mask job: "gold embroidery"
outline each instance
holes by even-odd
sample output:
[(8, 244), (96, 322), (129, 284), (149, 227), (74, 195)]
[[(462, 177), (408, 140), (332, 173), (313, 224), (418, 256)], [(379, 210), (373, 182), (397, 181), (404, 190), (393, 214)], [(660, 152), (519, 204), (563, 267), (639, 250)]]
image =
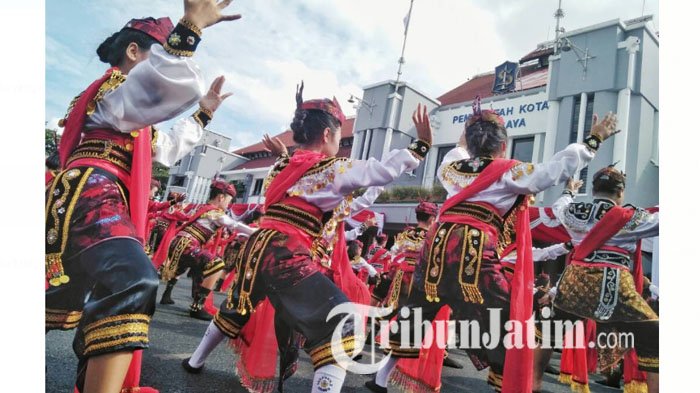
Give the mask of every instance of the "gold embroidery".
[(171, 255), (168, 256), (162, 270), (161, 275), (161, 279), (165, 282), (169, 281), (176, 276), (177, 271), (180, 259), (185, 250), (188, 248), (192, 241), (192, 240), (184, 236), (180, 236), (176, 241), (176, 243)]
[(124, 314), (107, 317), (102, 319), (94, 322), (88, 325), (84, 329), (86, 333), (90, 331), (98, 328), (106, 324), (114, 322), (120, 322), (132, 320), (140, 320), (144, 323), (149, 323), (151, 319), (148, 315), (142, 314)]
[[(483, 304), (484, 300), (478, 287), (481, 264), (483, 253), (483, 249), (485, 238), (485, 234), (478, 229), (465, 226), (464, 229), (465, 232), (462, 241), (462, 249), (460, 261), (459, 276), (458, 280), (462, 290), (464, 302), (471, 303)], [(468, 266), (464, 266), (468, 260)]]
[(104, 98), (105, 94), (110, 91), (114, 90), (126, 80), (126, 76), (122, 74), (121, 70), (116, 69), (112, 71), (112, 72), (109, 78), (104, 81), (99, 88), (97, 93), (93, 99), (87, 104), (86, 113), (88, 116), (92, 115), (95, 111), (97, 104)]
[[(45, 272), (46, 278), (51, 286), (59, 286), (67, 283), (71, 280), (65, 273), (62, 263), (62, 256), (67, 245), (71, 219), (74, 209), (80, 194), (86, 182), (94, 168), (88, 168), (82, 175), (73, 191), (70, 181), (75, 179), (81, 176), (81, 171), (77, 169), (72, 169), (62, 172), (54, 181), (48, 199), (47, 207), (52, 206), (50, 207), (51, 219), (54, 222), (49, 222), (49, 211), (47, 210), (46, 214), (47, 226), (54, 226), (47, 231), (47, 252), (45, 256)], [(64, 190), (59, 200), (54, 200), (59, 191), (55, 188), (59, 181), (59, 177)], [(60, 237), (60, 243), (59, 247), (53, 246)], [(67, 207), (65, 205), (69, 197), (71, 198)], [(61, 215), (63, 220), (63, 225), (61, 228), (61, 218), (58, 216)]]
[(85, 335), (86, 346), (90, 346), (96, 341), (106, 338), (121, 336), (127, 334), (147, 334), (149, 328), (148, 323), (142, 322), (132, 322), (128, 323), (124, 323), (119, 325), (106, 328), (96, 329)]

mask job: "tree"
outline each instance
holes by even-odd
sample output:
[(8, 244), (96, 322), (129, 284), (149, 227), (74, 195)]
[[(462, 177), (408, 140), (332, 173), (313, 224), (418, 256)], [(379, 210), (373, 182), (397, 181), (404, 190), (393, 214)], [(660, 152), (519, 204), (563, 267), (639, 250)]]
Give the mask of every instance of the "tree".
[(52, 130), (45, 127), (45, 156), (49, 156), (56, 151), (57, 151), (60, 140), (60, 136), (57, 134), (56, 130)]
[(166, 166), (158, 162), (153, 161), (152, 168), (152, 178), (156, 179), (160, 182), (163, 190), (167, 184), (169, 176), (169, 167)]

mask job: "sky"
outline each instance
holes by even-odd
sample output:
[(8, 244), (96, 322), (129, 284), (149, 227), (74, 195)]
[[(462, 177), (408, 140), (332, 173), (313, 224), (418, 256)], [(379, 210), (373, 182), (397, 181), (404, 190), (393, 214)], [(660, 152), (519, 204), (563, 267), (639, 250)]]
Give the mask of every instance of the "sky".
[[(224, 12), (242, 14), (243, 18), (237, 21), (219, 24), (205, 30), (194, 58), (200, 67), (208, 85), (217, 75), (225, 75), (226, 81), (223, 91), (235, 93), (218, 110), (208, 129), (232, 137), (232, 149), (259, 142), (264, 133), (276, 134), (287, 129), (293, 116), (295, 87), (303, 79), (305, 99), (337, 96), (346, 115), (354, 116), (356, 109), (347, 100), (351, 94), (362, 97), (362, 87), (395, 78), (404, 35), (404, 20), (411, 0), (235, 0)], [(410, 21), (401, 80), (435, 98), (458, 86), (477, 74), (490, 71), (506, 60), (517, 61), (542, 42), (553, 39), (558, 0), (415, 0)], [(49, 128), (57, 128), (56, 122), (63, 117), (70, 100), (109, 67), (98, 60), (95, 50), (104, 39), (118, 30), (132, 17), (169, 16), (175, 23), (183, 14), (181, 0), (74, 0), (70, 1), (48, 0), (46, 4), (46, 85), (45, 118)], [(618, 18), (625, 20), (648, 14), (654, 15), (652, 26), (660, 30), (658, 0), (564, 0), (562, 7), (565, 13), (562, 24), (567, 31)], [(167, 130), (169, 122), (160, 127)]]

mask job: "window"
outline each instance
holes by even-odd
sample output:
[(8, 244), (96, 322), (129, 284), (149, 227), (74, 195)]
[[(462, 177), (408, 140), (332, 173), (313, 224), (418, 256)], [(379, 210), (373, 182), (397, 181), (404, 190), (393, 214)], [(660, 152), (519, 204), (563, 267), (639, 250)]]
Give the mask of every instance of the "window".
[(263, 180), (265, 179), (259, 178), (261, 179), (256, 179), (255, 182), (252, 194), (250, 195), (254, 196), (257, 196), (261, 194), (263, 185)]
[(171, 186), (182, 187), (184, 186), (185, 176), (174, 176), (172, 181)]
[(438, 147), (437, 154), (436, 164), (435, 169), (435, 180), (436, 184), (439, 180), (438, 179), (438, 171), (443, 161), (446, 154), (454, 148), (454, 146), (441, 146), (443, 147)]
[(512, 141), (511, 158), (520, 161), (527, 162), (531, 162), (533, 157), (534, 144), (535, 136), (530, 136), (528, 137), (514, 138)]

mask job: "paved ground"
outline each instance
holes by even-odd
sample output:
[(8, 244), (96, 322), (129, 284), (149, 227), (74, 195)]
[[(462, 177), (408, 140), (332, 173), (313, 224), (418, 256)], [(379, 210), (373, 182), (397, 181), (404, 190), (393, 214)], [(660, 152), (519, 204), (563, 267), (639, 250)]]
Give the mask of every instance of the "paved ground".
[[(188, 375), (180, 366), (181, 360), (189, 356), (195, 348), (208, 323), (190, 318), (187, 311), (190, 300), (190, 281), (184, 278), (178, 284), (174, 292), (175, 305), (167, 306), (159, 305), (153, 319), (150, 332), (151, 349), (144, 351), (144, 358), (141, 381), (143, 386), (157, 387), (163, 393), (247, 392), (239, 383), (233, 371), (234, 357), (227, 345), (221, 345), (216, 348), (207, 362), (205, 370), (199, 375)], [(77, 362), (71, 347), (73, 332), (52, 331), (46, 335), (46, 392), (72, 392), (76, 366)], [(442, 392), (492, 392), (485, 383), (486, 371), (477, 372), (463, 352), (455, 351), (450, 354), (466, 367), (462, 369), (445, 368), (442, 377)], [(309, 357), (302, 353), (297, 373), (285, 383), (285, 392), (310, 392), (313, 372)], [(363, 386), (368, 376), (348, 374), (344, 387), (342, 392), (370, 392)], [(547, 392), (569, 392), (568, 388), (558, 383), (553, 375), (546, 374), (543, 389)], [(591, 392), (617, 392), (621, 391), (591, 383)], [(224, 294), (217, 294), (215, 304), (218, 305), (223, 298)], [(558, 367), (558, 357), (556, 353), (552, 365)], [(399, 392), (396, 388), (390, 388), (389, 392)], [(159, 300), (164, 287), (160, 285)]]

